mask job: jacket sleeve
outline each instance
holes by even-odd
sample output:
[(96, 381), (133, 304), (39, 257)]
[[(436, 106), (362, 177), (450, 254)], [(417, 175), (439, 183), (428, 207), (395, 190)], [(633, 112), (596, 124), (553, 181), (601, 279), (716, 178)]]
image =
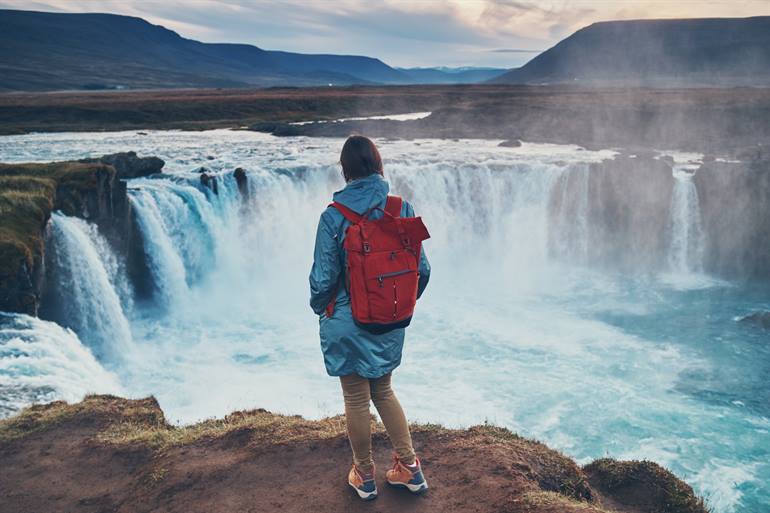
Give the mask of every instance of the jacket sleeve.
[[(431, 268), (426, 254), (424, 244), (421, 249), (419, 268), (419, 275), (417, 299), (422, 295), (428, 284), (430, 277)], [(414, 210), (410, 203), (404, 201), (404, 208), (403, 217), (415, 217)]]
[(336, 229), (332, 215), (326, 210), (320, 218), (317, 230), (314, 253), (314, 259), (309, 278), (310, 288), (310, 306), (316, 314), (321, 315), (336, 292), (341, 272), (340, 249), (338, 242)]

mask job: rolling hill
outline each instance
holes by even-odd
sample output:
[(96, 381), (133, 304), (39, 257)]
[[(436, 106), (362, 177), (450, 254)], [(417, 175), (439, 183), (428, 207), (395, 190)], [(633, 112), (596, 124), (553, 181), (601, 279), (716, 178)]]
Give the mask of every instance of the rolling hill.
[(770, 86), (770, 16), (748, 18), (611, 21), (595, 23), (578, 31), (520, 67), (495, 78), (490, 82), (517, 84), (573, 83), (591, 85), (696, 86)]
[(10, 10), (0, 10), (0, 90), (47, 90), (115, 88), (212, 87), (225, 87), (385, 83), (407, 83), (412, 81), (408, 76), (377, 59), (361, 56), (335, 55), (312, 55), (266, 50), (247, 44), (208, 44), (185, 38), (170, 30), (135, 17), (106, 14), (68, 14)]

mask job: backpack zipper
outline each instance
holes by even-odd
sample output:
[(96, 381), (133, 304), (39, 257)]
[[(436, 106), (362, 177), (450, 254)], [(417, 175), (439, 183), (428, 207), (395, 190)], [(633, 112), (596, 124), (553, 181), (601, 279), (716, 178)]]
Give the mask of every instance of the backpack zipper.
[(379, 275), (375, 278), (378, 280), (380, 288), (381, 287), (383, 287), (383, 282), (385, 278), (393, 277), (413, 272), (416, 272), (412, 270), (401, 270), (403, 271), (398, 271), (394, 272), (386, 273)]

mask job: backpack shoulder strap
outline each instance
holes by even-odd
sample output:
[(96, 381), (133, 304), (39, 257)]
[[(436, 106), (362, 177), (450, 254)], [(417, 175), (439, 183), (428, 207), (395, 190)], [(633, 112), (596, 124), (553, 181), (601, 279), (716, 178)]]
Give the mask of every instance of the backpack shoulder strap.
[(333, 202), (327, 206), (337, 209), (346, 219), (352, 223), (358, 223), (362, 220), (362, 216), (344, 205), (338, 202)]
[(396, 218), (401, 216), (402, 204), (402, 198), (398, 196), (394, 196), (388, 195), (387, 198), (384, 211)]

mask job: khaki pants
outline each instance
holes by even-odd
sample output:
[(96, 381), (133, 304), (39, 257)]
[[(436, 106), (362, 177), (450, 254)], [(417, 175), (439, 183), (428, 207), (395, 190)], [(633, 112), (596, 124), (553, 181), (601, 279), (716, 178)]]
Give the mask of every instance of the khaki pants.
[(352, 448), (354, 464), (364, 473), (371, 473), (374, 465), (372, 454), (370, 410), (370, 401), (373, 402), (382, 420), (395, 451), (404, 463), (412, 465), (415, 461), (415, 454), (405, 414), (391, 387), (391, 373), (376, 379), (367, 379), (354, 374), (340, 377), (343, 392), (348, 436)]

